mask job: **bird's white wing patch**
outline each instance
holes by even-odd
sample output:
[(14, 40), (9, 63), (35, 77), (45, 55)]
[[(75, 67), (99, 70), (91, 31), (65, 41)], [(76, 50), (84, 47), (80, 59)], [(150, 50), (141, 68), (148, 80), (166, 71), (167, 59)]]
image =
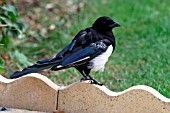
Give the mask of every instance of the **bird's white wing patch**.
[[(88, 56), (86, 57), (81, 59), (73, 62), (67, 65), (70, 65), (75, 63), (80, 62), (89, 58), (91, 57)], [(57, 68), (62, 68), (63, 66), (62, 65), (58, 65)]]
[(106, 51), (107, 52), (105, 52), (91, 60), (92, 61), (89, 61), (93, 63), (92, 70), (95, 71), (104, 71), (104, 67), (106, 62), (107, 62), (109, 57), (111, 54), (113, 50), (113, 48), (111, 44)]
[(91, 57), (88, 56), (86, 57), (81, 59), (71, 63), (72, 64), (79, 62), (80, 62), (89, 58)]
[(64, 67), (62, 65), (58, 65), (57, 68), (59, 68)]

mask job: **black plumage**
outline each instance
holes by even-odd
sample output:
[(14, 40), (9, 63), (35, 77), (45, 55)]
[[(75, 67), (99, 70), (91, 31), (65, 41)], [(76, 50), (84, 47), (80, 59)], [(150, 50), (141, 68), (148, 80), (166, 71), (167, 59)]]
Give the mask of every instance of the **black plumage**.
[[(110, 50), (114, 51), (116, 45), (115, 38), (112, 31), (113, 28), (116, 27), (120, 26), (118, 23), (114, 22), (111, 18), (107, 17), (99, 17), (94, 23), (91, 27), (85, 29), (80, 31), (74, 38), (70, 44), (60, 51), (57, 55), (52, 58), (50, 58), (43, 60), (38, 61), (37, 63), (22, 70), (23, 71), (18, 71), (14, 73), (9, 77), (12, 78), (17, 78), (30, 73), (34, 73), (42, 70), (50, 68), (55, 71), (72, 67), (75, 67), (83, 76), (84, 77), (80, 80), (91, 80), (91, 83), (100, 84), (94, 79), (89, 75), (91, 69), (95, 68), (95, 65), (93, 65), (98, 63), (98, 61), (93, 59), (99, 57), (107, 57), (106, 60), (110, 55)], [(103, 59), (103, 63), (100, 64), (104, 65), (106, 63)], [(110, 45), (112, 49), (109, 49)]]

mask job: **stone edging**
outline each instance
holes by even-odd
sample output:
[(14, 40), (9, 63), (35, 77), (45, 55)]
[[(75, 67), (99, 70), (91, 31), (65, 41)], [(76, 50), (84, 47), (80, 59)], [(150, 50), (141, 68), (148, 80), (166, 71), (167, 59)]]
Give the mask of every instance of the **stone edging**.
[(113, 92), (108, 89), (104, 86), (92, 85), (86, 82), (81, 83), (79, 82), (73, 84), (65, 87), (63, 86), (59, 86), (55, 84), (45, 76), (35, 73), (33, 73), (17, 79), (7, 79), (1, 76), (0, 77), (0, 107), (5, 107), (22, 109), (39, 111), (52, 112), (57, 109), (65, 112), (66, 113), (124, 113), (152, 113), (150, 112), (157, 113), (170, 113), (170, 99), (163, 96), (158, 92), (152, 88), (147, 86), (141, 85), (132, 87), (124, 91), (120, 92)]

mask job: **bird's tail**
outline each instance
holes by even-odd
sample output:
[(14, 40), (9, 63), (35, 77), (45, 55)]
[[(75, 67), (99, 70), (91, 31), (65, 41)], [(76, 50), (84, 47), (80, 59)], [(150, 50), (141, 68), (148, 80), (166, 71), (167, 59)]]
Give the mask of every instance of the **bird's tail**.
[(16, 78), (18, 78), (24, 75), (31, 73), (35, 73), (41, 71), (45, 69), (51, 68), (52, 66), (56, 66), (60, 64), (61, 61), (60, 60), (56, 60), (51, 62), (51, 58), (49, 59), (47, 59), (39, 61), (35, 64), (26, 68), (21, 71), (18, 71), (14, 73), (11, 75), (10, 76), (11, 79)]

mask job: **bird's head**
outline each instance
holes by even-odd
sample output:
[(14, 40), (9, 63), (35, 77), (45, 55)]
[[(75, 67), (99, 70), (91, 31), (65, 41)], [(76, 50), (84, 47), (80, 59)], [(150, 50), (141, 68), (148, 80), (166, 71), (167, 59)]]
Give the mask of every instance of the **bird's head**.
[(111, 18), (104, 16), (103, 17), (99, 17), (94, 23), (92, 27), (93, 28), (98, 31), (109, 31), (116, 27), (119, 27), (120, 25), (112, 20)]

